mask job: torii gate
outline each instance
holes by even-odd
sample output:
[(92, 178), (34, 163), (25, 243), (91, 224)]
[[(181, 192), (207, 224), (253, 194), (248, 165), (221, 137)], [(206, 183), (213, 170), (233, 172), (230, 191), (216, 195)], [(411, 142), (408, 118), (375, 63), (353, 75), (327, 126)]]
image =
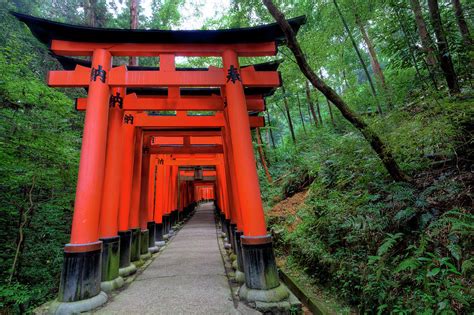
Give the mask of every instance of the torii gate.
[[(130, 178), (137, 183), (143, 182), (141, 162), (143, 134), (125, 126), (135, 119), (124, 115), (124, 128), (120, 128), (122, 111), (111, 107), (124, 102), (125, 88), (168, 87), (167, 101), (160, 105), (154, 100), (152, 106), (180, 106), (173, 99), (179, 97), (179, 87), (219, 87), (224, 98), (224, 114), (216, 113), (214, 118), (202, 117), (197, 118), (181, 115), (167, 119), (138, 114), (136, 121), (143, 128), (175, 128), (183, 120), (188, 128), (222, 128), (227, 165), (220, 173), (238, 170), (238, 176), (227, 177), (232, 190), (233, 205), (238, 207), (230, 217), (242, 225), (241, 246), (245, 283), (240, 290), (240, 297), (250, 302), (274, 302), (288, 299), (288, 292), (279, 282), (272, 246), (271, 237), (267, 234), (250, 131), (253, 118), (248, 116), (247, 99), (244, 88), (276, 87), (281, 84), (279, 74), (275, 71), (258, 71), (254, 67), (240, 68), (238, 57), (267, 56), (275, 55), (284, 35), (276, 24), (243, 29), (208, 31), (121, 30), (80, 27), (41, 19), (17, 13), (12, 13), (21, 21), (26, 23), (34, 35), (56, 54), (66, 56), (91, 56), (91, 67), (78, 66), (72, 71), (49, 71), (48, 85), (59, 87), (88, 87), (88, 95), (85, 104), (85, 121), (70, 243), (66, 244), (59, 296), (60, 305), (57, 311), (72, 310), (88, 310), (106, 302), (107, 296), (100, 290), (102, 247), (109, 241), (114, 244), (121, 244), (121, 236), (107, 235), (112, 231), (102, 218), (110, 214), (106, 208), (118, 208), (119, 226), (121, 214), (126, 214), (127, 201), (130, 214), (135, 214), (134, 207), (140, 207), (140, 190), (134, 188), (130, 197), (120, 194), (120, 198), (109, 198), (117, 188), (110, 185), (121, 181), (121, 190), (130, 183)], [(215, 68), (196, 71), (189, 70), (177, 71), (174, 60), (176, 56), (212, 56), (222, 58), (223, 69)], [(128, 70), (126, 66), (112, 67), (112, 56), (160, 56), (160, 70)], [(129, 180), (118, 181), (112, 172), (121, 164), (114, 160), (123, 153), (122, 163), (127, 169), (121, 177)], [(295, 33), (304, 22), (304, 17), (288, 20)], [(119, 134), (112, 134), (109, 130), (123, 130), (125, 149), (119, 148)], [(135, 164), (126, 152), (135, 151)], [(142, 110), (154, 110), (141, 101)], [(115, 247), (109, 245), (108, 250), (113, 251)], [(194, 110), (200, 110), (198, 102)]]

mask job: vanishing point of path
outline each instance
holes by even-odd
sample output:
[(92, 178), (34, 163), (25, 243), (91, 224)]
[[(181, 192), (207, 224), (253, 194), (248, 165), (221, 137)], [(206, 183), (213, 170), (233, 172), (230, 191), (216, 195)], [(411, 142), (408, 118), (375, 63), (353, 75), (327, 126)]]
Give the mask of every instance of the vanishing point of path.
[(126, 289), (111, 298), (107, 304), (96, 312), (100, 314), (260, 314), (239, 302), (238, 309), (234, 307), (231, 291), (225, 271), (218, 243), (214, 218), (214, 206), (210, 203), (205, 203), (198, 207), (195, 214), (168, 244), (164, 250), (154, 260)]

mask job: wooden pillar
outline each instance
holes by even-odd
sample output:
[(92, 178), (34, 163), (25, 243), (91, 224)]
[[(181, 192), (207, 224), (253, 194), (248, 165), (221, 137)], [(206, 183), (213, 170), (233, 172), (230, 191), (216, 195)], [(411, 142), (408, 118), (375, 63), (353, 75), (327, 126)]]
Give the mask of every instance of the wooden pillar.
[[(250, 290), (241, 289), (241, 297), (245, 299), (251, 299), (251, 295), (247, 294), (251, 290), (271, 290), (280, 286), (272, 244), (271, 236), (267, 235), (265, 220), (253, 148), (248, 114), (244, 91), (241, 80), (239, 63), (237, 54), (230, 49), (223, 52), (223, 65), (228, 77), (225, 86), (225, 93), (227, 101), (227, 114), (229, 131), (234, 162), (238, 162), (235, 166), (237, 175), (236, 180), (238, 188), (239, 198), (241, 202), (241, 211), (244, 234), (241, 238), (245, 278), (245, 287)], [(286, 296), (281, 299), (288, 297), (288, 292), (284, 291)]]
[(141, 233), (139, 216), (140, 210), (141, 175), (142, 158), (143, 142), (143, 132), (141, 129), (137, 128), (135, 135), (134, 160), (132, 183), (131, 204), (130, 208), (129, 221), (129, 228), (132, 232), (131, 251), (131, 260), (132, 262), (140, 260), (140, 235)]
[(124, 281), (119, 275), (120, 247), (120, 239), (118, 235), (118, 219), (120, 195), (122, 145), (121, 136), (121, 130), (123, 115), (123, 111), (121, 106), (125, 92), (125, 88), (114, 88), (110, 97), (109, 103), (110, 109), (109, 109), (105, 174), (103, 187), (99, 237), (103, 244), (102, 253), (102, 260), (101, 277), (103, 290), (107, 292), (122, 286)]
[(93, 51), (91, 75), (89, 85), (81, 152), (70, 242), (64, 247), (65, 257), (61, 277), (61, 281), (59, 293), (59, 302), (69, 302), (82, 300), (97, 296), (100, 292), (101, 272), (100, 260), (102, 243), (98, 240), (99, 234), (99, 219), (101, 207), (106, 148), (110, 90), (106, 80), (111, 66), (111, 55), (107, 50), (99, 49)]
[(150, 142), (150, 136), (143, 136), (142, 158), (140, 180), (139, 211), (140, 239), (140, 254), (143, 259), (146, 259), (150, 257), (149, 246), (148, 214), (148, 187), (150, 168), (150, 154), (149, 150)]
[(118, 233), (120, 237), (120, 254), (119, 275), (126, 276), (136, 271), (136, 267), (131, 262), (132, 232), (129, 228), (129, 221), (131, 205), (132, 184), (133, 178), (134, 160), (136, 140), (135, 129), (136, 129), (133, 124), (134, 116), (130, 113), (124, 113), (123, 120), (121, 127), (121, 131), (122, 149), (120, 193), (119, 196)]

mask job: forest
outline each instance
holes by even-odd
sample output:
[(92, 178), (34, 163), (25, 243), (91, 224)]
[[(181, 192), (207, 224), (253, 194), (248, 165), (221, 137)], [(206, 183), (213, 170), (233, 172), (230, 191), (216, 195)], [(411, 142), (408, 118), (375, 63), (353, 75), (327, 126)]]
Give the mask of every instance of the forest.
[[(265, 126), (252, 133), (267, 223), (274, 237), (279, 267), (294, 273), (317, 298), (333, 301), (335, 313), (390, 314), (472, 314), (474, 310), (474, 214), (473, 210), (474, 106), (474, 2), (466, 0), (230, 0), (222, 1), (184, 0), (0, 0), (0, 200), (0, 314), (28, 313), (57, 294), (63, 256), (62, 249), (69, 239), (75, 193), (84, 115), (75, 110), (74, 99), (86, 95), (83, 89), (50, 89), (45, 82), (47, 71), (62, 68), (45, 46), (36, 40), (27, 27), (10, 15), (12, 11), (72, 24), (105, 28), (190, 29), (229, 29), (277, 22), (287, 37), (276, 57), (239, 58), (242, 65), (278, 60), (284, 85), (266, 99)], [(220, 64), (220, 59), (181, 56), (177, 62), (182, 67), (205, 67)], [(296, 36), (284, 19), (306, 15), (306, 22)], [(158, 65), (158, 58), (138, 57), (136, 65)], [(128, 58), (119, 57), (113, 63), (128, 64)]]

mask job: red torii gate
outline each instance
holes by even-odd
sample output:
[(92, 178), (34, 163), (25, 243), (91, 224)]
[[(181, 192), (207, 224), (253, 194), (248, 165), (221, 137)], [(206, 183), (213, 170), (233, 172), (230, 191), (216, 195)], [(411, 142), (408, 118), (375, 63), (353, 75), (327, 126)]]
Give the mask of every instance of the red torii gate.
[[(70, 244), (66, 245), (60, 288), (58, 312), (72, 310), (84, 311), (104, 303), (108, 297), (100, 291), (101, 273), (105, 269), (101, 265), (102, 247), (110, 243), (106, 251), (113, 255), (122, 242), (122, 235), (111, 235), (120, 228), (110, 228), (108, 217), (114, 222), (114, 213), (119, 217), (117, 226), (121, 226), (129, 212), (128, 235), (133, 233), (137, 213), (143, 213), (142, 202), (148, 200), (139, 189), (141, 183), (148, 183), (148, 174), (142, 165), (149, 165), (149, 153), (145, 151), (142, 162), (143, 134), (147, 128), (221, 128), (226, 168), (218, 170), (218, 174), (226, 174), (229, 194), (228, 220), (242, 230), (241, 240), (241, 253), (245, 282), (240, 291), (240, 297), (251, 302), (273, 302), (288, 299), (288, 293), (279, 281), (270, 236), (267, 234), (250, 133), (253, 119), (257, 126), (259, 118), (249, 117), (244, 87), (275, 87), (280, 85), (280, 77), (276, 71), (257, 71), (253, 66), (240, 68), (238, 56), (275, 56), (277, 44), (283, 40), (284, 36), (277, 24), (235, 30), (205, 31), (122, 30), (79, 27), (13, 13), (21, 21), (25, 22), (38, 39), (48, 45), (55, 54), (67, 56), (92, 56), (91, 67), (77, 65), (74, 70), (49, 71), (48, 85), (59, 87), (88, 87), (88, 95), (85, 104), (85, 122)], [(167, 101), (139, 101), (130, 96), (136, 107), (151, 111), (157, 108), (183, 108), (176, 100), (180, 87), (203, 87), (219, 87), (224, 98), (224, 114), (216, 113), (215, 117), (190, 117), (182, 114), (164, 119), (144, 114), (125, 114), (116, 104), (124, 103), (125, 88), (168, 87)], [(215, 56), (223, 58), (223, 69), (211, 67), (205, 71), (177, 71), (174, 60), (175, 56)], [(112, 67), (112, 56), (160, 56), (160, 70), (128, 70), (126, 66)], [(304, 17), (288, 20), (295, 32), (304, 22)], [(116, 183), (121, 183), (120, 197), (108, 197), (116, 194)], [(143, 218), (149, 218), (146, 210), (138, 226), (143, 231)], [(188, 109), (198, 109), (198, 101)], [(177, 173), (172, 166), (171, 179)], [(123, 167), (121, 175), (113, 172)], [(119, 133), (123, 133), (123, 147), (121, 143)], [(221, 110), (222, 104), (213, 104)], [(135, 131), (135, 121), (140, 128)], [(78, 107), (85, 101), (78, 100)]]

